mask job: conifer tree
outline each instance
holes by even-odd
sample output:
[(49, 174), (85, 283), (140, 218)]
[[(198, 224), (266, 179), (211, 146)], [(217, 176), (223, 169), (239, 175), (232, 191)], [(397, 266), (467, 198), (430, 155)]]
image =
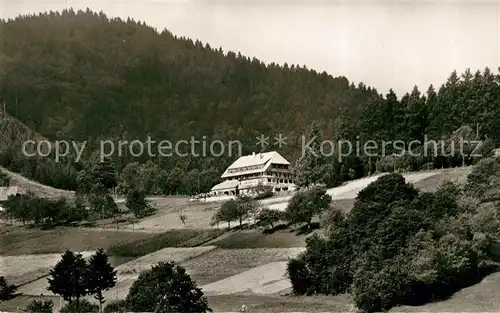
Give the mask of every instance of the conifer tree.
[(79, 299), (87, 294), (86, 278), (87, 264), (85, 260), (81, 254), (76, 254), (68, 249), (63, 255), (61, 259), (50, 272), (48, 280), (49, 286), (47, 289), (55, 294), (62, 296), (64, 300), (71, 302), (76, 299), (76, 306), (78, 306)]
[(86, 282), (88, 290), (88, 294), (94, 295), (94, 298), (99, 301), (100, 311), (102, 311), (102, 306), (105, 301), (104, 299), (103, 292), (115, 286), (116, 282), (116, 272), (109, 262), (108, 257), (105, 253), (103, 249), (99, 249), (90, 259), (88, 266), (86, 278)]
[(311, 130), (307, 141), (304, 140), (303, 150), (303, 154), (297, 162), (294, 170), (296, 183), (298, 186), (305, 187), (309, 186), (313, 184), (323, 182), (326, 159), (321, 148), (323, 140), (318, 124), (314, 121), (311, 126)]

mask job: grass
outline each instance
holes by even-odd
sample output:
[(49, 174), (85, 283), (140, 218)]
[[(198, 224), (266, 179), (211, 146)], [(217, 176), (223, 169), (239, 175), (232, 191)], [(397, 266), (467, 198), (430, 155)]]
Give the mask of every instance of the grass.
[(306, 236), (298, 236), (290, 229), (286, 229), (284, 230), (278, 230), (270, 234), (265, 234), (261, 231), (249, 230), (234, 232), (228, 234), (209, 243), (211, 244), (223, 249), (237, 249), (260, 248), (282, 248), (305, 247), (305, 240)]
[(168, 247), (195, 247), (208, 242), (221, 235), (225, 231), (214, 229), (175, 229), (143, 239), (139, 240), (111, 246), (107, 251), (111, 256), (128, 257), (140, 257)]
[(215, 296), (208, 296), (209, 306), (216, 312), (238, 312), (242, 304), (247, 304), (249, 312), (270, 313), (295, 312), (349, 312), (351, 304), (349, 297), (345, 295), (333, 296), (309, 296), (293, 297), (285, 296), (281, 297), (258, 295), (219, 295)]
[[(22, 295), (14, 298), (10, 300), (0, 302), (0, 311), (5, 312), (24, 312), (20, 310), (24, 309), (31, 301), (36, 300), (52, 300), (54, 304), (54, 310), (59, 309), (60, 301), (59, 297), (55, 296), (30, 296)], [(64, 305), (66, 303), (63, 303), (63, 307)]]
[(157, 234), (143, 232), (121, 231), (113, 231), (87, 230), (75, 228), (59, 228), (52, 230), (38, 230), (34, 229), (26, 230), (17, 230), (6, 233), (0, 234), (0, 254), (5, 255), (38, 254), (62, 253), (68, 249), (75, 251), (89, 251), (96, 250), (100, 248), (107, 249), (112, 246), (154, 237)]
[(198, 256), (198, 257), (185, 261), (181, 265), (186, 268), (198, 285), (203, 285), (227, 278), (266, 264), (272, 262), (285, 261), (290, 258), (295, 257), (302, 251), (301, 248), (264, 248), (260, 249), (232, 249), (228, 250), (222, 249), (215, 249)]

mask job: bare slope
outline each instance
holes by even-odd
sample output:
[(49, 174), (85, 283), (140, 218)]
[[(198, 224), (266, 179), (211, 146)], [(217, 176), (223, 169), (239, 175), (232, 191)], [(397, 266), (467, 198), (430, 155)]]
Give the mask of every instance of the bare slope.
[[(16, 118), (12, 117), (0, 110), (0, 152), (8, 150), (19, 149), (19, 153), (22, 153), (22, 144), (29, 140), (42, 141), (50, 141), (24, 124)], [(50, 187), (29, 179), (0, 166), (0, 170), (8, 174), (11, 178), (11, 185), (20, 187), (23, 191), (31, 191), (36, 195), (42, 197), (58, 198), (59, 197), (72, 197), (75, 192)]]
[(60, 197), (68, 198), (72, 198), (74, 195), (74, 191), (65, 190), (54, 188), (50, 186), (44, 185), (35, 181), (29, 179), (17, 173), (12, 172), (1, 166), (0, 167), (1, 171), (7, 174), (11, 177), (11, 186), (18, 186), (21, 190), (26, 191), (31, 191), (36, 195), (40, 197), (51, 198), (62, 198)]

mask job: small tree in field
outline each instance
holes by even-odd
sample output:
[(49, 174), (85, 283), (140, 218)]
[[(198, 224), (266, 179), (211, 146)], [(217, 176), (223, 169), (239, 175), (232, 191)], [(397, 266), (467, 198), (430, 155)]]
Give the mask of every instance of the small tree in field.
[(150, 214), (155, 211), (151, 206), (146, 199), (144, 192), (134, 189), (127, 194), (126, 203), (127, 208), (135, 215), (133, 216), (140, 218)]
[(124, 300), (116, 300), (108, 303), (105, 307), (103, 311), (103, 313), (125, 313), (127, 312), (126, 307), (126, 301)]
[(67, 304), (61, 309), (59, 313), (99, 313), (99, 306), (95, 304), (89, 302), (89, 301), (85, 299), (79, 302), (71, 302)]
[(0, 276), (0, 300), (7, 300), (11, 299), (14, 295), (14, 294), (17, 289), (17, 287), (15, 285), (11, 284), (8, 283), (4, 276)]
[(286, 209), (287, 218), (292, 224), (306, 223), (310, 229), (311, 226), (311, 221), (313, 217), (329, 208), (331, 201), (331, 196), (326, 193), (326, 189), (321, 186), (316, 186), (298, 192), (291, 198)]
[(53, 313), (53, 308), (54, 304), (52, 300), (32, 300), (25, 309), (24, 311), (30, 313)]
[(236, 216), (239, 222), (240, 228), (242, 225), (243, 220), (255, 215), (258, 211), (259, 209), (258, 202), (251, 198), (247, 196), (240, 196), (236, 198)]
[(230, 226), (230, 223), (238, 219), (238, 209), (236, 200), (232, 199), (231, 199), (227, 201), (226, 201), (222, 204), (218, 210), (214, 215), (213, 219), (213, 223), (218, 225), (220, 221), (221, 222), (227, 222), (228, 228), (229, 230)]
[(187, 216), (185, 213), (181, 213), (179, 216), (179, 218), (183, 224), (185, 226), (186, 226)]
[(49, 286), (47, 289), (55, 294), (62, 296), (64, 300), (71, 302), (76, 299), (75, 305), (78, 307), (80, 298), (87, 295), (86, 277), (87, 269), (87, 265), (85, 260), (81, 254), (76, 254), (69, 250), (68, 250), (63, 254), (61, 259), (50, 272), (48, 280)]
[(258, 226), (264, 226), (262, 227), (270, 226), (272, 230), (273, 229), (275, 228), (276, 224), (285, 219), (284, 213), (280, 211), (276, 210), (272, 210), (267, 208), (262, 209), (257, 217)]
[(116, 271), (111, 265), (108, 260), (108, 256), (104, 253), (103, 249), (99, 249), (91, 258), (89, 262), (88, 267), (86, 279), (87, 289), (88, 287), (88, 293), (94, 295), (95, 299), (99, 301), (100, 312), (102, 310), (102, 306), (105, 301), (104, 300), (103, 291), (108, 290), (116, 285)]
[(172, 262), (160, 262), (149, 270), (141, 273), (139, 277), (133, 284), (126, 298), (127, 307), (127, 311), (138, 312), (155, 312), (162, 313), (166, 312), (193, 313), (204, 313), (210, 310), (208, 303), (202, 292), (191, 279), (184, 268)]

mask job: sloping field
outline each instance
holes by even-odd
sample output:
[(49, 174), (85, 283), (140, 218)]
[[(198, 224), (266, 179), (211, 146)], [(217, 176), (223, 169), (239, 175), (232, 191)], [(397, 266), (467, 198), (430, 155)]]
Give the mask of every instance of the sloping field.
[(106, 249), (113, 245), (149, 238), (154, 236), (154, 234), (144, 232), (88, 230), (75, 228), (62, 228), (54, 230), (21, 230), (0, 234), (0, 255), (7, 255), (43, 254), (58, 253), (62, 253), (68, 249), (75, 251), (85, 251), (96, 250), (100, 248)]
[(166, 248), (149, 254), (145, 256), (125, 263), (121, 265), (116, 268), (118, 274), (138, 274), (143, 271), (150, 269), (152, 266), (161, 261), (172, 261), (179, 263), (193, 258), (216, 248), (215, 246), (201, 246), (203, 247), (185, 248)]
[(500, 285), (500, 273), (493, 273), (486, 277), (478, 284), (462, 289), (446, 300), (427, 304), (420, 306), (403, 306), (391, 309), (389, 312), (397, 313), (398, 312), (411, 312), (415, 313), (422, 312), (491, 312), (500, 312), (500, 299), (499, 295)]
[(414, 186), (426, 192), (433, 192), (437, 190), (439, 186), (448, 181), (457, 184), (466, 184), (468, 174), (472, 171), (472, 165), (467, 167), (462, 167), (447, 169), (443, 169), (439, 174), (427, 177), (418, 181), (414, 182)]
[(32, 191), (36, 195), (40, 197), (53, 198), (74, 198), (74, 191), (64, 190), (55, 188), (30, 180), (19, 174), (10, 171), (5, 168), (0, 166), (1, 171), (7, 174), (11, 177), (11, 185), (16, 186), (25, 191)]
[[(350, 181), (341, 186), (333, 188), (327, 190), (327, 192), (332, 198), (332, 200), (337, 200), (354, 199), (360, 191), (366, 187), (371, 183), (375, 181), (381, 176), (386, 174), (387, 173), (380, 174), (369, 177), (362, 178), (357, 180)], [(432, 171), (411, 173), (403, 174), (407, 182), (416, 183), (427, 178), (439, 175), (444, 172), (441, 170), (434, 170)], [(276, 210), (284, 211), (286, 207), (289, 197), (285, 198), (282, 198), (284, 202), (271, 204), (268, 208)]]
[(179, 263), (196, 257), (216, 248), (215, 246), (203, 246), (205, 247), (185, 248), (166, 248), (156, 252), (123, 264), (117, 267), (117, 283), (115, 287), (103, 294), (108, 299), (124, 299), (128, 293), (130, 288), (141, 272), (150, 269), (150, 267), (161, 261), (172, 261)]
[(232, 249), (275, 248), (288, 248), (305, 247), (306, 243), (305, 242), (307, 235), (298, 235), (294, 232), (292, 232), (288, 229), (279, 231), (269, 234), (262, 233), (261, 231), (245, 230), (227, 233), (209, 242), (210, 245), (214, 245), (222, 249)]
[(324, 312), (354, 312), (354, 308), (352, 305), (352, 301), (349, 295), (327, 296), (287, 296), (259, 295), (225, 295), (207, 296), (210, 307), (216, 312), (221, 313), (228, 313), (230, 312), (239, 313), (241, 305), (244, 304), (248, 306), (248, 312), (255, 313), (281, 313), (286, 312), (291, 313)]
[(259, 294), (273, 294), (278, 293), (291, 287), (291, 284), (286, 277), (287, 261), (283, 261), (281, 262), (271, 262), (225, 279), (220, 280), (213, 283), (202, 286), (201, 288), (206, 295), (213, 295), (236, 294), (248, 292)]
[[(172, 261), (180, 263), (181, 262), (197, 256), (215, 248), (215, 247), (205, 246), (207, 247), (187, 248), (166, 248), (137, 259), (127, 262), (116, 267), (117, 273), (117, 284), (113, 289), (108, 291), (105, 295), (109, 299), (114, 299), (117, 295), (125, 297), (131, 285), (138, 277), (140, 272), (149, 269), (153, 265), (161, 261)], [(45, 277), (20, 287), (18, 291), (19, 292), (25, 295), (38, 295), (42, 294), (49, 295), (54, 295), (46, 290), (47, 286), (47, 278)]]
[[(17, 285), (24, 284), (49, 274), (50, 270), (61, 258), (61, 254), (53, 253), (55, 254), (24, 255), (12, 256), (0, 256), (0, 266), (2, 269), (2, 274), (6, 277), (9, 282)], [(95, 251), (85, 251), (80, 253), (86, 258), (90, 257)]]
[[(272, 262), (285, 261), (296, 256), (306, 249), (303, 246), (296, 248), (266, 248), (244, 249), (216, 249), (181, 264), (188, 270), (188, 272), (198, 285), (203, 285), (212, 283), (241, 273), (266, 264)], [(243, 285), (246, 283), (241, 281)]]

